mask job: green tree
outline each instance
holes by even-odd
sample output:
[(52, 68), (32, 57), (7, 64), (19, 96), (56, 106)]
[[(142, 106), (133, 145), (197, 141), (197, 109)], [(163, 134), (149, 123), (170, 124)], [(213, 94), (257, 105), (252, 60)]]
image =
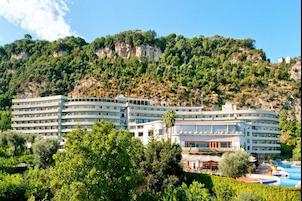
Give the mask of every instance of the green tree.
[(198, 182), (194, 181), (189, 186), (189, 188), (184, 182), (180, 187), (174, 188), (176, 187), (170, 187), (166, 189), (165, 190), (163, 194), (162, 199), (164, 201), (209, 201), (211, 200), (211, 196), (209, 192), (210, 191), (203, 186), (205, 185)]
[(37, 165), (41, 167), (47, 167), (53, 164), (54, 162), (53, 156), (57, 151), (59, 148), (59, 144), (58, 140), (55, 139), (43, 138), (34, 143), (33, 146), (33, 152), (35, 156), (35, 160)]
[(171, 187), (179, 183), (179, 179), (182, 174), (182, 169), (180, 165), (181, 155), (181, 147), (177, 144), (172, 144), (170, 140), (164, 141), (157, 141), (152, 138), (145, 149), (143, 155), (144, 157), (140, 165), (140, 170), (146, 178), (146, 190), (153, 192), (159, 192), (166, 188), (170, 186)]
[(297, 143), (294, 149), (293, 150), (293, 160), (301, 161), (301, 139), (300, 137), (297, 141)]
[(24, 37), (25, 39), (30, 40), (32, 39), (32, 36), (29, 34), (25, 34)]
[(171, 129), (175, 124), (176, 116), (176, 112), (174, 110), (170, 109), (165, 113), (164, 113), (163, 117), (163, 121), (165, 125), (165, 126), (169, 131), (168, 137), (171, 138)]
[(17, 201), (15, 200), (21, 201), (25, 201), (25, 187), (23, 181), (22, 175), (18, 174), (13, 174), (11, 175), (0, 172), (0, 200), (7, 201)]
[(9, 111), (3, 111), (1, 112), (0, 123), (0, 131), (2, 131), (2, 132), (11, 128), (11, 115)]
[(25, 197), (29, 199), (38, 200), (48, 200), (48, 199), (53, 197), (52, 193), (51, 193), (49, 184), (50, 180), (49, 174), (50, 170), (48, 169), (40, 169), (36, 167), (37, 168), (31, 169), (30, 169), (26, 172), (24, 177), (26, 189), (25, 193)]
[(8, 155), (13, 156), (19, 156), (23, 154), (26, 150), (25, 142), (26, 142), (25, 138), (21, 135), (16, 133), (8, 132), (6, 132), (1, 138), (1, 144), (2, 144), (7, 147)]
[(222, 160), (219, 166), (219, 169), (224, 176), (230, 177), (234, 178), (242, 176), (248, 173), (248, 168), (249, 160), (248, 162), (249, 155), (248, 153), (241, 151), (237, 151), (233, 153), (227, 153), (223, 154)]
[(65, 151), (59, 152), (54, 156), (55, 160), (55, 165), (51, 177), (51, 188), (53, 191), (55, 200), (130, 200), (131, 195), (142, 181), (142, 178), (137, 169), (138, 147), (142, 147), (137, 145), (138, 141), (131, 136), (129, 132), (119, 131), (115, 131), (112, 123), (102, 121), (94, 125), (92, 131), (87, 131), (82, 129), (78, 129), (66, 135)]

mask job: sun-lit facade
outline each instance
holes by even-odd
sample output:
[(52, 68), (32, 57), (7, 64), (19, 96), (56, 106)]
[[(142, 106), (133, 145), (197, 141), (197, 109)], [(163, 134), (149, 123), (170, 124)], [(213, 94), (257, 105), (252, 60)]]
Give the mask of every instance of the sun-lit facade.
[[(172, 129), (172, 136), (174, 140), (182, 146), (184, 150), (188, 149), (192, 150), (197, 149), (235, 149), (244, 148), (246, 151), (263, 155), (267, 154), (270, 155), (280, 153), (280, 145), (278, 141), (280, 133), (278, 126), (278, 114), (270, 111), (249, 109), (243, 110), (239, 110), (233, 105), (229, 103), (223, 106), (221, 111), (203, 111), (201, 107), (176, 107), (162, 106), (153, 104), (151, 100), (134, 98), (128, 98), (123, 96), (119, 96), (115, 99), (103, 98), (70, 98), (63, 96), (44, 97), (23, 99), (14, 99), (12, 108), (13, 110), (12, 126), (15, 131), (26, 133), (33, 133), (48, 136), (59, 136), (74, 129), (78, 126), (90, 129), (95, 122), (103, 119), (111, 122), (115, 125), (117, 129), (127, 129), (146, 143), (151, 135), (155, 135), (160, 137), (165, 136), (165, 131), (164, 124), (160, 121), (164, 113), (172, 108), (176, 113), (176, 124)], [(151, 131), (150, 126), (152, 126), (158, 130)], [(148, 134), (149, 130), (154, 134)]]

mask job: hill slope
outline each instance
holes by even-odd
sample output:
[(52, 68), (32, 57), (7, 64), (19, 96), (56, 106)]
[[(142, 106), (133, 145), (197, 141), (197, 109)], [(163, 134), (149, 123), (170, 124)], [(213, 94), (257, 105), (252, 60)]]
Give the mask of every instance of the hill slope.
[(208, 110), (219, 107), (227, 101), (232, 101), (240, 106), (244, 106), (267, 109), (278, 111), (285, 108), (299, 116), (300, 106), (300, 97), (301, 79), (297, 76), (292, 76), (292, 67), (295, 61), (290, 64), (271, 64), (266, 58), (264, 50), (254, 48), (254, 40), (250, 39), (240, 40), (218, 36), (186, 38), (180, 35), (171, 34), (165, 37), (156, 37), (156, 32), (128, 31), (114, 35), (98, 38), (91, 43), (77, 37), (68, 37), (53, 42), (25, 39), (18, 40), (0, 48), (0, 107), (10, 106), (10, 100), (14, 97), (33, 97), (60, 94), (72, 96), (90, 96), (113, 97), (122, 94), (132, 97), (150, 98), (159, 102), (164, 101), (171, 105), (203, 105)]

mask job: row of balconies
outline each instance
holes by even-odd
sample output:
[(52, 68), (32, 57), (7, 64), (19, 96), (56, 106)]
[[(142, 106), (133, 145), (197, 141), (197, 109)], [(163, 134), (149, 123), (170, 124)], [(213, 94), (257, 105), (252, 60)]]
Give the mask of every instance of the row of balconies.
[(39, 110), (23, 111), (18, 110), (14, 110), (12, 113), (13, 115), (16, 114), (41, 114), (46, 113), (44, 114), (51, 113), (59, 113), (60, 111), (60, 109), (58, 108), (54, 108), (56, 109)]
[(35, 108), (42, 108), (49, 107), (60, 106), (61, 102), (57, 101), (56, 102), (52, 102), (48, 103), (47, 102), (39, 104), (33, 104), (19, 105), (13, 104), (12, 107), (14, 109), (20, 109)]
[(16, 131), (24, 133), (31, 133), (35, 134), (44, 133), (58, 133), (58, 129), (32, 129), (24, 130), (26, 129), (22, 130), (16, 130), (15, 128)]
[(84, 112), (88, 111), (95, 112), (107, 112), (120, 113), (120, 109), (115, 109), (99, 108), (65, 108), (67, 109), (62, 109), (63, 114), (64, 113), (73, 112)]
[(57, 126), (60, 124), (57, 122), (52, 122), (48, 123), (25, 123), (19, 124), (13, 123), (12, 126), (14, 128), (31, 127), (35, 127), (50, 126)]
[(65, 119), (83, 119), (88, 118), (92, 119), (90, 118), (97, 119), (122, 119), (118, 116), (114, 116), (110, 115), (106, 116), (101, 116), (97, 114), (87, 114), (83, 115), (65, 115), (60, 118)]
[(182, 147), (182, 151), (186, 152), (195, 153), (207, 151), (235, 151), (241, 149), (238, 147), (233, 146), (225, 148), (220, 147), (222, 148), (217, 148), (201, 147)]
[(232, 132), (220, 131), (213, 132), (211, 131), (176, 131), (176, 135), (243, 135), (243, 132), (239, 131)]

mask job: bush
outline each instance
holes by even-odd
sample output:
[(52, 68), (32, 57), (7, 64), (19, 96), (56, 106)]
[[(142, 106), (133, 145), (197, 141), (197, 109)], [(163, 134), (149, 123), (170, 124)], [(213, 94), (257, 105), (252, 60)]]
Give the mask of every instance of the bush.
[(49, 176), (49, 169), (43, 170), (45, 169), (33, 168), (35, 169), (30, 169), (25, 175), (26, 192), (25, 193), (26, 197), (29, 198), (36, 200), (41, 200), (46, 199), (52, 197), (52, 195), (50, 191), (49, 184), (50, 179)]
[(225, 153), (222, 158), (222, 161), (219, 166), (219, 169), (224, 176), (230, 177), (234, 178), (242, 176), (248, 173), (248, 167), (249, 161), (248, 163), (249, 154), (245, 152), (241, 151), (238, 151), (234, 153)]
[(4, 173), (0, 172), (0, 200), (11, 201), (21, 201), (26, 200), (24, 195), (25, 189), (23, 182), (22, 176), (19, 174), (15, 174), (11, 175)]
[(301, 200), (301, 194), (300, 189), (289, 187), (271, 186), (259, 184), (251, 183), (246, 183), (238, 181), (236, 179), (218, 176), (211, 176), (202, 174), (190, 173), (185, 173), (184, 182), (189, 183), (195, 180), (205, 185), (210, 191), (210, 192), (214, 192), (215, 186), (223, 184), (231, 185), (236, 195), (239, 195), (240, 192), (250, 191), (254, 193), (255, 197), (257, 194), (259, 197), (268, 201), (294, 201)]
[(184, 182), (181, 187), (175, 188), (170, 187), (166, 189), (165, 190), (163, 194), (162, 199), (164, 201), (173, 201), (177, 200), (182, 201), (209, 201), (211, 200), (211, 196), (208, 189), (204, 188), (204, 185), (198, 182), (195, 181), (188, 187)]
[(215, 193), (215, 194), (217, 201), (232, 201), (234, 196), (235, 196), (235, 192), (231, 186), (227, 184), (222, 183), (220, 184), (216, 184), (218, 185), (214, 186), (213, 190)]
[(161, 192), (166, 188), (180, 184), (179, 180), (182, 174), (182, 169), (180, 165), (181, 155), (181, 147), (177, 144), (171, 143), (171, 141), (157, 141), (153, 138), (152, 138), (145, 149), (144, 149), (142, 162), (140, 164), (140, 171), (146, 179), (146, 187), (148, 191), (157, 192)]
[(59, 144), (57, 140), (53, 139), (42, 139), (33, 144), (33, 150), (35, 157), (35, 158), (37, 165), (43, 167), (47, 167), (53, 164), (54, 163), (54, 159), (52, 157), (57, 151), (59, 148)]

